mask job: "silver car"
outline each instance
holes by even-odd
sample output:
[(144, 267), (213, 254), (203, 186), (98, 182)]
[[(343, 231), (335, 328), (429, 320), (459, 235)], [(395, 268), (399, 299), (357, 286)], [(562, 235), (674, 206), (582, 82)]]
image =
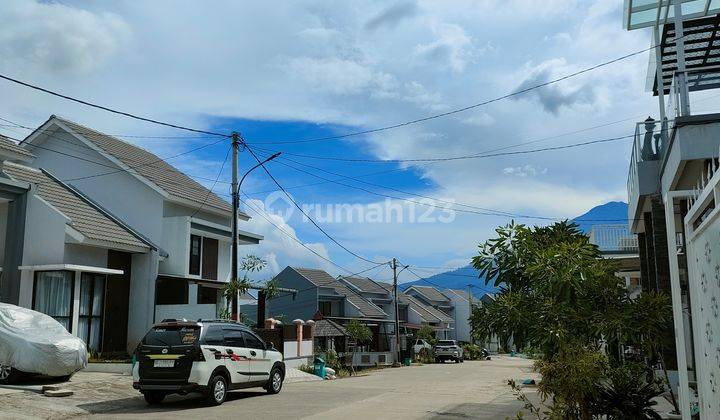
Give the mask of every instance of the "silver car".
[(459, 346), (455, 340), (439, 340), (436, 344), (434, 348), (435, 359), (436, 363), (444, 362), (446, 360), (452, 360), (456, 363), (463, 363), (463, 349)]

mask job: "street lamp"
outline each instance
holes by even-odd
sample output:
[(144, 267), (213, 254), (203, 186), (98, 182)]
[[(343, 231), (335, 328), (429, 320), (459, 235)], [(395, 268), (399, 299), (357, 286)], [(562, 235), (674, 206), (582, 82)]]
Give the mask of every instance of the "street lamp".
[[(232, 276), (232, 280), (237, 282), (238, 276), (238, 230), (239, 196), (242, 183), (249, 173), (268, 162), (278, 157), (282, 153), (278, 152), (257, 164), (247, 171), (241, 178), (239, 184), (237, 181), (237, 165), (238, 167), (237, 153), (240, 144), (239, 135), (233, 132), (233, 178), (232, 189), (233, 207), (232, 230), (233, 240), (232, 238), (231, 256), (232, 266), (231, 264)], [(230, 313), (235, 315), (235, 319), (239, 321), (239, 313), (238, 296), (236, 293), (231, 300), (231, 309)]]

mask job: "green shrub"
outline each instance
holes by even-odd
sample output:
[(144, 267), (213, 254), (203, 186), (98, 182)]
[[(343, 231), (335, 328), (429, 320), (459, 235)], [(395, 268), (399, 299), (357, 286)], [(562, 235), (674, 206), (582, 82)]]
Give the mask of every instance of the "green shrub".
[(482, 360), (482, 349), (478, 345), (472, 344), (463, 344), (462, 349), (463, 347), (463, 352), (465, 360)]

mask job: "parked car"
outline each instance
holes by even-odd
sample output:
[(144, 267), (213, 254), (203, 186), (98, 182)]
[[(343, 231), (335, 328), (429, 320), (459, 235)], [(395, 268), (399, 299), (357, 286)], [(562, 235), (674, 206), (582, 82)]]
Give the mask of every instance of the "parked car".
[(25, 308), (5, 303), (0, 303), (0, 384), (12, 384), (22, 377), (28, 375), (39, 375), (51, 377), (56, 377), (60, 380), (68, 380), (73, 374), (87, 366), (88, 355), (85, 343), (79, 338), (70, 334), (64, 326), (48, 315)]
[(446, 360), (452, 360), (456, 363), (462, 363), (464, 354), (463, 353), (463, 349), (459, 346), (455, 340), (439, 340), (434, 348), (435, 360), (438, 363), (443, 362)]
[(417, 339), (414, 344), (413, 347), (414, 354), (418, 354), (423, 349), (427, 349), (428, 351), (432, 349), (432, 347), (426, 340), (422, 339)]
[(154, 326), (143, 338), (136, 351), (136, 363), (133, 368), (133, 387), (141, 392), (148, 404), (160, 404), (166, 395), (175, 393), (185, 395), (191, 392), (199, 392), (205, 395), (207, 402), (212, 405), (223, 404), (229, 390), (253, 387), (264, 387), (269, 394), (277, 394), (281, 390), (285, 374), (285, 367), (282, 354), (255, 334), (249, 327), (237, 322), (219, 320), (191, 322), (183, 320), (166, 320)]

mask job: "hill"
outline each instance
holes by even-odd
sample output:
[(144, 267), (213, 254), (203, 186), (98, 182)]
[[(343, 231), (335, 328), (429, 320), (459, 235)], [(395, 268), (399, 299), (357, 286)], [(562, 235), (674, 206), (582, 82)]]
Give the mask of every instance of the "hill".
[[(486, 293), (493, 293), (498, 289), (491, 285), (485, 285), (484, 279), (479, 279), (479, 272), (469, 265), (465, 267), (427, 277), (423, 279), (401, 284), (400, 288), (404, 290), (412, 285), (429, 286), (434, 286), (440, 288), (446, 288), (466, 290), (468, 284), (474, 285), (473, 290), (473, 295), (480, 296)], [(583, 232), (588, 233), (594, 224), (610, 224), (623, 223), (627, 218), (628, 207), (627, 203), (619, 201), (610, 202), (594, 207), (587, 212), (573, 219), (579, 226)]]

